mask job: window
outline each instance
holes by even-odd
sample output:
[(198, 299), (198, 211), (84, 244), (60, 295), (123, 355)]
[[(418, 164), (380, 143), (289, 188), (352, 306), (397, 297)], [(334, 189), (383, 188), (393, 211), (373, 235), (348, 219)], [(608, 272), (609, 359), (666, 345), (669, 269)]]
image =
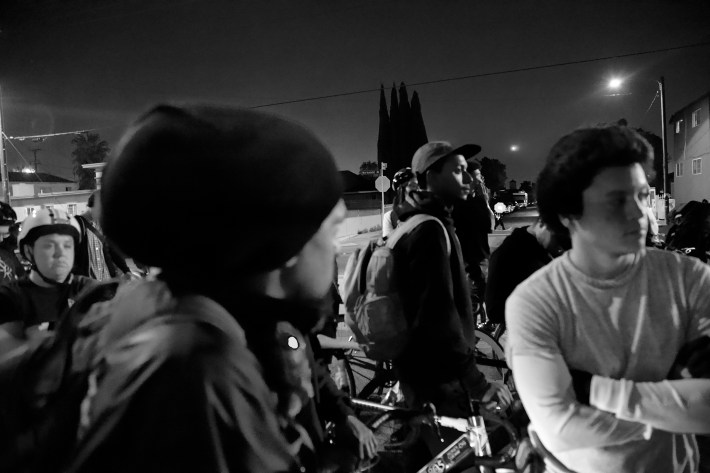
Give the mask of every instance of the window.
[(676, 122), (675, 129), (675, 133), (678, 134), (680, 133), (681, 125), (681, 124), (683, 120), (681, 119)]
[(692, 160), (692, 174), (696, 175), (697, 174), (701, 174), (702, 172), (702, 158), (697, 158)]
[(27, 206), (26, 211), (28, 217), (33, 215), (34, 213), (35, 215), (35, 211), (33, 207), (28, 207)]
[(77, 204), (68, 204), (67, 209), (67, 213), (71, 216), (77, 215), (76, 214)]
[(676, 165), (676, 177), (679, 177), (683, 175), (683, 163), (681, 162), (677, 162)]
[(698, 118), (700, 113), (700, 109), (696, 109), (692, 114), (691, 120), (693, 128), (697, 126), (698, 126)]

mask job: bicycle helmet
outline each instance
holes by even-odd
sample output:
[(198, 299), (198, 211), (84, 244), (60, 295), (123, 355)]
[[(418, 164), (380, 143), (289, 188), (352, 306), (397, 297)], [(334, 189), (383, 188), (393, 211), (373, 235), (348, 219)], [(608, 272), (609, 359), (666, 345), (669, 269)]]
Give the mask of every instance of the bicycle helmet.
[(39, 237), (50, 234), (63, 234), (72, 236), (75, 241), (75, 247), (79, 245), (81, 238), (80, 227), (77, 221), (62, 210), (45, 208), (40, 210), (34, 215), (26, 218), (22, 225), (18, 240), (19, 249), (22, 256), (34, 264), (30, 254), (26, 250), (27, 246), (32, 246)]
[(402, 186), (407, 184), (411, 179), (415, 177), (413, 172), (410, 167), (405, 167), (396, 172), (393, 177), (392, 181), (392, 185), (395, 190), (399, 189)]
[(0, 202), (0, 226), (11, 226), (17, 221), (17, 216), (15, 212), (10, 205), (4, 202)]

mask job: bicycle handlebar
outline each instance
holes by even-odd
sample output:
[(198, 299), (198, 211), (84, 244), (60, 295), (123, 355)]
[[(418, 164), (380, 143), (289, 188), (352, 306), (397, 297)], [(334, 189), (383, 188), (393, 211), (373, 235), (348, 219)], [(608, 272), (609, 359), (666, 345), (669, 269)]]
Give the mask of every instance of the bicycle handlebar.
[[(392, 417), (396, 417), (404, 421), (422, 424), (433, 421), (434, 426), (442, 426), (466, 433), (470, 430), (468, 419), (434, 415), (434, 408), (411, 409), (392, 407), (358, 399), (352, 399), (353, 405), (381, 411)], [(520, 443), (519, 435), (511, 423), (485, 411), (481, 414), (487, 422), (503, 427), (510, 441), (501, 451), (491, 456), (482, 456), (474, 455), (476, 465), (494, 467), (502, 466), (514, 459)]]

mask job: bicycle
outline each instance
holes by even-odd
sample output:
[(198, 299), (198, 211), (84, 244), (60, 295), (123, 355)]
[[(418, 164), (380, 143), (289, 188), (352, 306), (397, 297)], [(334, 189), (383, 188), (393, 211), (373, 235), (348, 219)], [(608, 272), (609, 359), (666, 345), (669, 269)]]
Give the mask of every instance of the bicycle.
[[(422, 473), (451, 471), (473, 461), (479, 471), (488, 473), (510, 471), (519, 446), (519, 436), (511, 423), (496, 416), (485, 414), (481, 416), (476, 413), (478, 407), (472, 407), (472, 413), (467, 419), (436, 415), (434, 407), (430, 404), (419, 410), (396, 408), (353, 398), (353, 404), (363, 409), (375, 410), (382, 412), (369, 423), (378, 443), (378, 456), (381, 462), (389, 457), (391, 464), (385, 465), (388, 471), (393, 471), (394, 465), (401, 464), (406, 450), (414, 445), (421, 433), (421, 425), (431, 425), (438, 434), (441, 427), (453, 429), (462, 434), (422, 467), (418, 471)], [(490, 454), (490, 447), (486, 448), (487, 438), (482, 418), (489, 423), (503, 428), (510, 441), (495, 454)]]
[(474, 333), (476, 337), (476, 346), (474, 347), (476, 356), (476, 363), (481, 371), (485, 374), (487, 379), (503, 381), (513, 393), (515, 388), (511, 370), (507, 364), (503, 347), (493, 336), (479, 329), (475, 329)]
[[(397, 379), (391, 361), (383, 362), (369, 359), (363, 351), (357, 350), (334, 350), (333, 355), (341, 364), (346, 376), (338, 375), (338, 384), (343, 389), (353, 398), (365, 399), (388, 405), (396, 405), (401, 398), (397, 384)], [(494, 338), (482, 331), (476, 329), (475, 333), (477, 340), (475, 349), (476, 363), (488, 379), (503, 381), (514, 393), (514, 384), (511, 371), (506, 362), (503, 348)]]

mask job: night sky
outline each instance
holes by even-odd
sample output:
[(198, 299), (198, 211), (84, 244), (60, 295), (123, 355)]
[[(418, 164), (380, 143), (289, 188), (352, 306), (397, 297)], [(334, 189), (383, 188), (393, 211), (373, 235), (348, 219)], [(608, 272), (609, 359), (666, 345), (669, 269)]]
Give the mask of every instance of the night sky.
[[(96, 128), (113, 148), (126, 125), (148, 106), (161, 101), (204, 101), (259, 108), (295, 119), (312, 128), (332, 150), (341, 169), (357, 171), (361, 162), (376, 159), (380, 84), (407, 83), (409, 92), (418, 91), (429, 139), (444, 139), (459, 145), (469, 141), (483, 146), (481, 155), (502, 160), (508, 167), (508, 178), (534, 180), (548, 151), (557, 138), (577, 127), (626, 118), (630, 125), (660, 133), (660, 103), (654, 100), (657, 77), (665, 76), (667, 117), (710, 90), (710, 1), (624, 1), (324, 0), (192, 0), (1, 0), (0, 9), (0, 75), (4, 132), (12, 137)], [(12, 141), (28, 162), (33, 161), (32, 147), (38, 148), (39, 170), (71, 178), (71, 135), (36, 143)], [(615, 74), (628, 78), (623, 90), (611, 97), (605, 82)], [(10, 169), (26, 166), (16, 149), (6, 144)], [(361, 91), (355, 94), (312, 100), (299, 100)], [(576, 63), (562, 66), (539, 68), (551, 64)]]

